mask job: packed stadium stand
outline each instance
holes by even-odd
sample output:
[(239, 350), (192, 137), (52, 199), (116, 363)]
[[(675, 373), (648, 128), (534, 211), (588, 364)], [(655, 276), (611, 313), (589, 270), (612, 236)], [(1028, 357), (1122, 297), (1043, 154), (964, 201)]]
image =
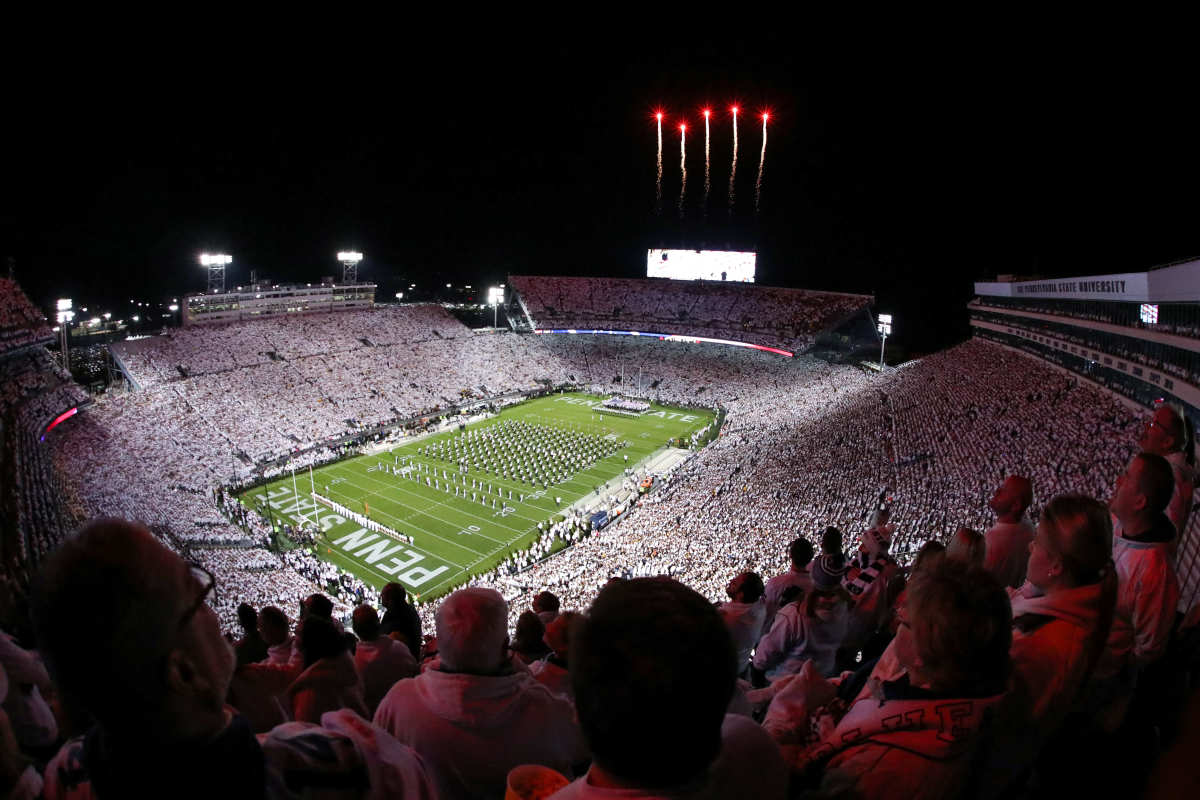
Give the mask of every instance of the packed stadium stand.
[[(191, 328), (111, 347), (127, 381), (91, 404), (43, 349), (48, 331), (15, 285), (0, 294), (0, 319), (28, 332), (0, 356), (5, 581), (23, 592), (47, 555), (83, 520), (116, 517), (143, 523), (149, 531), (87, 531), (64, 548), (37, 604), (42, 633), (57, 607), (70, 610), (68, 636), (51, 637), (43, 645), (55, 680), (80, 680), (64, 664), (102, 648), (110, 609), (144, 608), (147, 576), (121, 583), (117, 564), (104, 591), (127, 592), (109, 606), (71, 601), (69, 590), (104, 552), (89, 549), (102, 535), (167, 566), (200, 565), (216, 579), (207, 599), (221, 630), (240, 636), (239, 657), (257, 633), (239, 626), (238, 604), (292, 610), (309, 597), (294, 638), (286, 618), (264, 664), (238, 667), (229, 700), (263, 734), (265, 759), (303, 733), (375, 737), (367, 748), (344, 745), (343, 758), (376, 758), (369, 775), (381, 781), (382, 769), (407, 769), (402, 797), (504, 796), (502, 775), (510, 765), (540, 763), (575, 777), (590, 758), (608, 759), (591, 715), (611, 706), (582, 699), (575, 723), (575, 688), (626, 669), (598, 659), (605, 639), (667, 626), (624, 649), (663, 660), (650, 703), (726, 647), (733, 667), (690, 695), (747, 716), (710, 734), (729, 740), (741, 724), (740, 751), (761, 754), (755, 768), (702, 760), (696, 780), (726, 780), (758, 797), (783, 796), (789, 770), (795, 786), (850, 780), (864, 796), (996, 796), (1035, 770), (1033, 756), (1062, 726), (1075, 697), (1103, 688), (1101, 713), (1133, 670), (1147, 678), (1141, 685), (1174, 686), (1200, 601), (1199, 514), (1169, 532), (1179, 554), (1154, 594), (1150, 572), (1142, 572), (1137, 597), (1121, 582), (1116, 617), (1135, 626), (1129, 644), (1097, 609), (1118, 580), (1128, 581), (1124, 558), (1112, 546), (1112, 518), (1131, 531), (1130, 492), (1169, 497), (1146, 489), (1131, 461), (1154, 424), (1163, 426), (1152, 402), (1162, 396), (1195, 418), (1195, 348), (1181, 343), (1189, 311), (1172, 312), (1171, 332), (1128, 324), (1120, 309), (1054, 311), (1053, 298), (1014, 296), (1017, 287), (977, 286), (971, 303), (975, 339), (883, 372), (800, 354), (793, 359), (751, 349), (607, 336), (477, 335), (438, 307), (424, 304)], [(720, 436), (681, 461), (652, 493), (616, 522), (551, 557), (477, 575), (444, 603), (418, 606), (406, 626), (395, 622), (407, 607), (303, 549), (270, 549), (272, 524), (234, 499), (233, 492), (286, 469), (338, 458), (368, 438), (403, 436), (427, 416), (561, 386), (722, 410)], [(531, 327), (635, 327), (789, 346), (799, 352), (842, 319), (867, 311), (864, 297), (692, 283), (559, 278), (512, 278)], [(465, 747), (420, 707), (415, 695), (456, 698), (476, 678), (536, 694), (542, 717), (498, 725)], [(982, 551), (962, 545), (1008, 514), (1032, 536), (1028, 523), (1043, 520), (1020, 578), (1005, 595)], [(364, 668), (337, 645), (337, 626), (353, 627), (359, 651), (388, 647), (379, 631), (398, 630), (412, 657), (364, 704)], [(1150, 747), (1136, 779), (1154, 762), (1154, 742), (1170, 742), (1174, 715), (1140, 688), (1120, 730)], [(86, 749), (69, 741), (44, 773), (48, 788), (70, 788), (87, 779)], [(930, 712), (907, 746), (893, 749), (884, 716)], [(971, 707), (956, 718), (952, 748), (939, 738), (932, 702)], [(686, 670), (656, 650), (680, 629), (706, 643), (698, 653), (679, 638)], [(472, 657), (465, 640), (499, 643), (511, 634), (511, 651)], [(554, 744), (572, 751), (519, 750), (552, 723)], [(458, 618), (491, 628), (438, 624), (452, 603), (475, 608)], [(104, 726), (104, 698), (69, 687)], [(943, 669), (923, 675), (904, 654), (915, 648)], [(501, 779), (482, 768), (478, 748), (495, 748)], [(53, 752), (61, 737), (19, 742), (26, 752)], [(1076, 280), (1100, 291), (1136, 279), (1103, 277)], [(1104, 748), (1129, 739), (1104, 739), (1105, 730), (1070, 740)], [(1003, 688), (1010, 668), (1040, 700)], [(589, 612), (567, 637), (559, 610)], [(1001, 493), (1019, 475), (1029, 480), (1031, 496)], [(374, 724), (334, 724), (336, 714), (365, 714)], [(1164, 606), (1149, 624), (1144, 597), (1159, 597)], [(987, 708), (1007, 710), (985, 739)], [(577, 682), (565, 679), (567, 658), (582, 658)], [(1038, 779), (1053, 786), (1056, 765), (1037, 765)], [(278, 721), (319, 723), (311, 729), (273, 728)], [(137, 647), (116, 653), (141, 670)], [(670, 576), (677, 583), (641, 583), (638, 577)], [(310, 595), (323, 593), (334, 607), (324, 612)], [(958, 635), (963, 641), (930, 645), (930, 637)], [(1060, 648), (1040, 662), (1029, 648)], [(152, 613), (129, 629), (154, 629)], [(1154, 304), (1151, 291), (1125, 302)], [(1146, 554), (1166, 539), (1139, 542)], [(46, 429), (66, 409), (80, 412)]]
[(44, 344), (53, 340), (53, 335), (42, 314), (32, 304), (13, 280), (0, 278), (0, 353), (8, 353), (33, 344)]
[(532, 329), (610, 329), (711, 337), (803, 352), (810, 348), (819, 334), (867, 308), (873, 300), (868, 296), (706, 281), (683, 282), (651, 279), (509, 276), (509, 285), (516, 291), (519, 305)]
[[(1133, 399), (1138, 405), (1149, 407), (1165, 401), (1177, 404), (1195, 428), (1200, 416), (1200, 260), (1190, 260), (1139, 273), (1024, 281), (1011, 280), (975, 284), (977, 297), (969, 304), (974, 335), (1026, 352)], [(1194, 597), (1200, 570), (1200, 538), (1190, 537), (1182, 540), (1177, 565), (1186, 584), (1184, 602)]]
[(0, 280), (0, 475), (0, 515), (5, 563), (23, 572), (80, 520), (67, 516), (59, 491), (60, 482), (52, 470), (48, 451), (38, 443), (45, 430), (62, 414), (86, 405), (89, 398), (45, 350), (46, 344), (53, 342), (53, 335), (42, 316), (12, 280)]

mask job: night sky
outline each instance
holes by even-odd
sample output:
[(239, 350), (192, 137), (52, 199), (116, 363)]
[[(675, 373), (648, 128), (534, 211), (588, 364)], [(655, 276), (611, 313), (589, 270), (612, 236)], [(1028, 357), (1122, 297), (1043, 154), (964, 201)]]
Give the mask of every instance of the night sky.
[[(0, 255), (15, 258), (17, 279), (44, 309), (58, 295), (114, 305), (204, 289), (205, 276), (195, 259), (201, 250), (231, 252), (230, 284), (248, 280), (250, 269), (281, 283), (341, 273), (333, 253), (350, 247), (366, 253), (359, 277), (379, 282), (381, 299), (408, 285), (499, 282), (506, 273), (642, 276), (647, 246), (758, 250), (760, 283), (877, 294), (879, 311), (896, 313), (896, 342), (917, 353), (963, 338), (971, 281), (1001, 273), (1050, 276), (1136, 270), (1198, 254), (1197, 70), (1186, 49), (1056, 32), (1038, 40), (1000, 36), (985, 43), (974, 28), (953, 39), (814, 27), (731, 40), (624, 34), (498, 40), (408, 32), (402, 44), (271, 53), (232, 48), (215, 58), (175, 57), (166, 51), (42, 60), (33, 79), (16, 81), (5, 108)], [(731, 143), (728, 107), (741, 105), (735, 212), (726, 207)], [(655, 108), (665, 110), (663, 212), (655, 214)], [(703, 206), (703, 106), (713, 107), (712, 194)], [(762, 109), (771, 112), (760, 210), (753, 209)], [(681, 220), (678, 124), (688, 122), (688, 190)]]

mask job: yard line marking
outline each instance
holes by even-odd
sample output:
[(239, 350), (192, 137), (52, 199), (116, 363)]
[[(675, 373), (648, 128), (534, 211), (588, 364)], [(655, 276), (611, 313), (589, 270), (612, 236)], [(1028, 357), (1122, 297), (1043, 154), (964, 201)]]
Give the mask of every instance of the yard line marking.
[[(477, 557), (480, 551), (461, 543), (448, 539), (411, 522), (405, 522), (409, 527), (455, 547), (468, 552)], [(389, 502), (396, 502), (390, 498), (382, 494), (358, 485), (350, 478), (345, 478), (343, 482), (349, 484), (361, 492), (365, 492), (369, 495), (377, 497)], [(382, 515), (399, 523), (399, 517), (382, 510)], [(437, 521), (441, 521), (429, 514), (425, 514)], [(347, 497), (347, 499), (354, 500), (354, 498)], [(409, 505), (404, 507), (411, 508)]]
[[(461, 507), (433, 500), (436, 504), (464, 515), (519, 534), (519, 536), (524, 536), (536, 529), (536, 523), (545, 521), (539, 518), (529, 517), (519, 513), (508, 515), (514, 518), (526, 520), (532, 524), (524, 530), (505, 525), (487, 517), (481, 517)], [(528, 501), (521, 502), (514, 499), (511, 504), (517, 508), (523, 505), (553, 516), (562, 512), (562, 508), (554, 505), (549, 493), (551, 489), (535, 489), (531, 491), (542, 491), (546, 493), (544, 497), (546, 501), (544, 509), (541, 504)], [(405, 488), (403, 479), (396, 483), (391, 483), (370, 477), (365, 474), (361, 476), (368, 480), (385, 486), (399, 488), (403, 491), (428, 500), (424, 493), (414, 493), (411, 489)], [(500, 483), (502, 488), (508, 485), (501, 479), (495, 479), (493, 483)], [(568, 506), (579, 498), (570, 498), (564, 497), (564, 501), (569, 499)], [(497, 540), (484, 536), (491, 541), (499, 544)], [(564, 486), (567, 482), (552, 485), (555, 486)], [(507, 498), (503, 498), (507, 504)], [(358, 486), (351, 481), (352, 485)]]
[[(496, 526), (504, 528), (524, 536), (527, 531), (521, 532), (520, 530), (507, 525), (503, 525), (499, 523), (470, 513), (456, 506), (451, 506), (445, 503), (434, 500), (432, 500), (434, 504), (463, 515), (478, 520), (483, 521)], [(492, 538), (477, 532), (470, 535), (487, 539), (493, 543), (502, 545), (507, 543)], [(439, 521), (444, 521), (433, 515), (426, 512), (418, 512)], [(420, 494), (415, 495), (425, 500), (431, 500)], [(376, 492), (369, 492), (370, 494), (378, 496), (384, 496)], [(411, 494), (416, 494), (409, 490), (403, 490), (401, 491), (406, 491)], [(375, 482), (379, 482), (378, 480), (367, 478)], [(386, 486), (393, 486), (385, 483)], [(479, 552), (473, 550), (473, 552)]]

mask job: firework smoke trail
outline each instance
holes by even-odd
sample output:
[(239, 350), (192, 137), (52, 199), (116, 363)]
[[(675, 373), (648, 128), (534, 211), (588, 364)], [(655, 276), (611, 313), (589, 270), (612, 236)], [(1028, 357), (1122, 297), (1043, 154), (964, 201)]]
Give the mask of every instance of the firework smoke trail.
[(704, 109), (705, 131), (705, 174), (704, 197), (704, 206), (703, 210), (706, 218), (711, 185), (710, 180), (710, 110)]
[(729, 213), (732, 215), (734, 206), (735, 196), (735, 180), (737, 163), (738, 145), (737, 118), (738, 109), (735, 106), (732, 110), (733, 120), (733, 152), (728, 194)]
[(767, 138), (767, 127), (768, 115), (764, 113), (762, 117), (763, 121), (762, 138), (762, 148), (760, 154), (760, 161), (756, 184), (755, 207), (756, 214), (759, 211), (760, 203), (765, 153)]
[(656, 113), (657, 125), (657, 172), (656, 195), (656, 213), (661, 215), (662, 195), (663, 161), (662, 122), (663, 113)]
[(679, 202), (679, 209), (680, 217), (684, 218), (684, 203), (686, 191), (687, 174), (686, 167), (686, 125), (680, 125), (681, 139), (681, 162), (680, 160), (682, 178), (681, 185), (681, 190)]

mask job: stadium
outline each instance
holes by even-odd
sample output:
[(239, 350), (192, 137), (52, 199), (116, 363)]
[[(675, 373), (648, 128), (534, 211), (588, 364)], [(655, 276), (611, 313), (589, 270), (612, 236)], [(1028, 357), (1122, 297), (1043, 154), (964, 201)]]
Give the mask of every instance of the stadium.
[(177, 31), (130, 45), (102, 31), (16, 36), (0, 225), (0, 790), (3, 798), (404, 798), (408, 800), (915, 798), (1189, 797), (1200, 782), (1200, 551), (1195, 428), (1200, 419), (1200, 276), (1193, 193), (1200, 157), (1187, 114), (1193, 50), (1128, 25), (1108, 37), (1033, 25), (871, 26), (858, 11), (850, 25), (813, 16), (800, 25), (564, 27), (557, 37), (509, 12), (521, 30), (369, 26), (305, 37), (226, 24), (192, 48)]
[[(1103, 276), (1048, 283), (1011, 280), (975, 284), (971, 341), (895, 367), (874, 360), (881, 341), (870, 296), (781, 289), (731, 281), (510, 276), (494, 327), (469, 329), (439, 304), (376, 304), (371, 286), (309, 288), (305, 304), (276, 302), (288, 287), (228, 297), (217, 290), (188, 297), (188, 324), (110, 346), (114, 389), (91, 399), (60, 366), (50, 325), (12, 280), (0, 284), (4, 381), (5, 550), (14, 575), (28, 579), (57, 544), (88, 519), (105, 515), (140, 521), (168, 548), (213, 573), (222, 591), (210, 599), (225, 631), (236, 632), (238, 604), (290, 608), (314, 592), (329, 595), (341, 620), (393, 581), (408, 589), (429, 632), (440, 597), (463, 585), (496, 589), (508, 604), (510, 628), (548, 590), (564, 608), (585, 609), (612, 578), (669, 575), (718, 603), (735, 575), (785, 573), (790, 542), (833, 526), (846, 533), (845, 552), (858, 552), (882, 502), (896, 523), (890, 553), (903, 567), (929, 540), (949, 543), (960, 529), (988, 530), (994, 517), (987, 498), (1010, 475), (1028, 476), (1034, 488), (1029, 518), (1063, 492), (1107, 498), (1131, 457), (1146, 416), (1160, 403), (1176, 403), (1193, 427), (1200, 404), (1200, 260), (1110, 279)], [(1200, 601), (1197, 519), (1193, 514), (1177, 547), (1178, 609), (1186, 613)], [(327, 302), (333, 292), (356, 298), (345, 306)]]

